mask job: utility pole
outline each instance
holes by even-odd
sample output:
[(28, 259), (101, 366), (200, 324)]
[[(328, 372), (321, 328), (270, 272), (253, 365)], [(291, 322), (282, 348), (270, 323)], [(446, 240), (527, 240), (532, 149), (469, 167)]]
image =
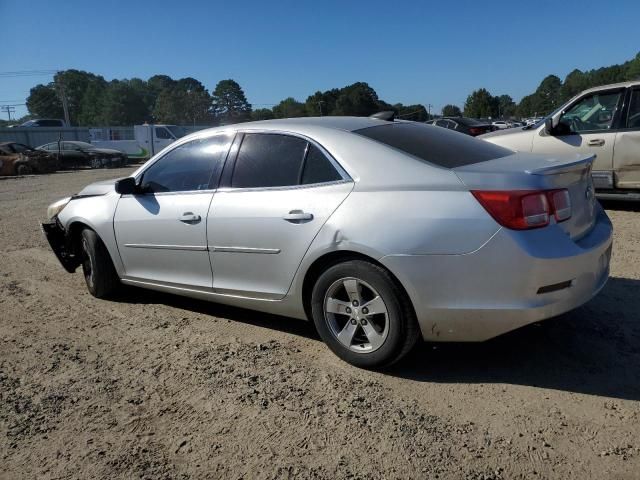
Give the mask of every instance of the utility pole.
[(4, 105), (6, 106), (2, 106), (2, 109), (7, 112), (8, 116), (8, 120), (11, 121), (11, 114), (15, 112), (15, 107), (10, 105)]
[(70, 126), (70, 122), (69, 115), (67, 98), (65, 93), (64, 86), (61, 80), (58, 79), (57, 84), (63, 108), (66, 126)]
[(433, 119), (431, 118), (431, 114), (430, 112), (433, 105), (432, 104), (428, 104), (428, 118), (429, 120)]
[(316, 103), (318, 103), (320, 116), (321, 117), (323, 116), (322, 109), (322, 103), (323, 103), (325, 102), (321, 100)]

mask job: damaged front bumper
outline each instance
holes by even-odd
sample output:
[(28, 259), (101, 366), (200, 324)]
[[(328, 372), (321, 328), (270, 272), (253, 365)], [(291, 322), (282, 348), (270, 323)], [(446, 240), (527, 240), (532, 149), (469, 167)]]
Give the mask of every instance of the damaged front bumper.
[(51, 222), (43, 223), (41, 227), (48, 242), (59, 261), (66, 271), (73, 274), (80, 263), (80, 259), (75, 254), (65, 231), (55, 217)]

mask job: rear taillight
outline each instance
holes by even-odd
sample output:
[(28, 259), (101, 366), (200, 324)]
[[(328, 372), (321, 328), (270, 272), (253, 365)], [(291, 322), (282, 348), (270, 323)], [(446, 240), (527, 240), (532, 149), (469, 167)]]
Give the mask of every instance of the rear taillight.
[(482, 134), (486, 132), (485, 131), (483, 128), (471, 127), (469, 129), (470, 136), (477, 136)]
[(507, 228), (519, 230), (538, 228), (548, 225), (552, 214), (558, 223), (571, 217), (571, 208), (570, 199), (567, 189), (562, 190), (520, 191), (471, 191), (473, 195), (496, 221)]
[(572, 211), (570, 196), (568, 190), (564, 189), (560, 190), (555, 190), (548, 193), (549, 198), (550, 202), (553, 206), (555, 218), (557, 222), (561, 222), (567, 220), (571, 217)]

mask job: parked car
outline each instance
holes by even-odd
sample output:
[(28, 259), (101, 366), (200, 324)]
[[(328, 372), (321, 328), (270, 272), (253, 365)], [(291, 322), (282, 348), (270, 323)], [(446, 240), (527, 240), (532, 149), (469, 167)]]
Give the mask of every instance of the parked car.
[(33, 119), (25, 122), (18, 126), (23, 127), (68, 127), (65, 121), (61, 119)]
[(553, 154), (578, 154), (597, 155), (592, 172), (598, 195), (602, 198), (640, 199), (640, 81), (633, 81), (588, 89), (573, 98), (539, 123), (505, 132), (496, 132), (483, 136), (484, 140), (518, 151)]
[(39, 151), (21, 143), (11, 142), (0, 143), (0, 176), (15, 175), (27, 175), (33, 173), (48, 173), (56, 171), (59, 165), (56, 157), (45, 152)]
[(313, 321), (322, 339), (339, 357), (360, 367), (376, 367), (392, 363), (406, 354), (420, 337), (434, 341), (480, 341), (578, 307), (594, 296), (608, 279), (612, 237), (612, 223), (593, 196), (589, 172), (593, 155), (558, 156), (519, 154), (475, 138), (416, 122), (399, 122), (357, 117), (319, 117), (252, 122), (209, 129), (181, 138), (133, 173), (131, 177), (92, 184), (75, 195), (50, 205), (43, 228), (52, 248), (67, 271), (72, 272), (81, 265), (89, 292), (100, 299), (114, 294), (121, 283)]
[(78, 141), (64, 141), (48, 143), (37, 148), (39, 150), (49, 152), (58, 156), (60, 161), (61, 168), (78, 168), (82, 167), (99, 168), (111, 168), (120, 167), (126, 165), (128, 161), (127, 155), (120, 151), (112, 149), (98, 148), (89, 143)]
[(508, 122), (504, 121), (495, 121), (491, 123), (493, 124), (492, 125), (498, 129), (501, 130), (510, 128), (510, 126)]
[(494, 130), (491, 124), (487, 123), (483, 123), (474, 119), (466, 117), (443, 117), (438, 119), (432, 120), (424, 123), (431, 124), (437, 126), (446, 128), (473, 136), (476, 136), (490, 132)]

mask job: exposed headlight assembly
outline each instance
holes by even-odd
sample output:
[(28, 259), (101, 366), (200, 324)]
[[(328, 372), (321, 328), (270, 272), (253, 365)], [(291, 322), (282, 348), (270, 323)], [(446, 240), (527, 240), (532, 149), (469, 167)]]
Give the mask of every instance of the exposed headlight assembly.
[(47, 211), (47, 218), (51, 219), (60, 213), (69, 202), (71, 199), (71, 197), (67, 197), (53, 203), (48, 206)]

